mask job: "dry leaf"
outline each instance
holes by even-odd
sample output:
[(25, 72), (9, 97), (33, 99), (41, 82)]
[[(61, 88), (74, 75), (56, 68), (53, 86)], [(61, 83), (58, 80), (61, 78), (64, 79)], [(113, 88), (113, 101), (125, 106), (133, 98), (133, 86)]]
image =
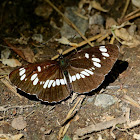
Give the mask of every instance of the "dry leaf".
[(106, 20), (106, 29), (110, 29), (113, 25), (118, 25), (118, 24), (115, 20), (114, 18), (108, 17)]
[(28, 47), (24, 49), (22, 49), (22, 52), (24, 56), (26, 61), (32, 63), (36, 62), (35, 61), (35, 57), (33, 51)]
[(84, 4), (90, 3), (89, 4), (89, 8), (90, 6), (89, 10), (92, 10), (90, 9), (94, 8), (100, 11), (104, 12), (108, 12), (110, 10), (107, 10), (101, 7), (100, 3), (99, 3), (95, 1), (93, 1), (81, 0), (79, 3), (78, 7), (81, 9), (83, 8)]
[(12, 135), (10, 134), (0, 134), (0, 139), (3, 140), (19, 140), (22, 136), (23, 138), (23, 134)]
[(100, 11), (104, 12), (108, 12), (110, 10), (107, 10), (101, 7), (100, 3), (99, 3), (95, 1), (91, 1), (90, 4), (92, 7)]
[(33, 63), (34, 63), (35, 59), (35, 57), (33, 51), (28, 47), (25, 48), (21, 47), (16, 47), (11, 44), (6, 40), (5, 39), (5, 43), (15, 52), (21, 57), (28, 62)]
[(9, 65), (7, 66), (14, 67), (21, 66), (22, 64), (16, 59), (3, 59), (1, 60), (4, 65)]
[(77, 43), (73, 43), (71, 42), (66, 38), (62, 36), (60, 39), (54, 39), (57, 41), (62, 44), (73, 46), (78, 46), (78, 44)]
[(16, 40), (19, 44), (23, 44), (27, 45), (30, 38), (29, 37), (21, 36), (21, 37), (16, 39)]
[(42, 41), (43, 43), (43, 35), (41, 34), (33, 34), (32, 39), (36, 41), (41, 43)]
[(114, 118), (114, 116), (106, 115), (101, 118), (101, 119), (103, 122), (113, 120)]
[(59, 39), (54, 39), (57, 41), (62, 44), (69, 44), (71, 42), (65, 37), (63, 36)]
[(132, 0), (132, 4), (137, 7), (140, 8), (140, 0)]
[(131, 41), (133, 37), (129, 35), (129, 34), (125, 28), (123, 28), (115, 30), (115, 35), (123, 40), (127, 41)]
[(140, 140), (140, 134), (138, 134), (134, 133), (133, 138), (137, 140)]
[(140, 41), (136, 39), (136, 37), (135, 36), (131, 36), (125, 28), (120, 28), (122, 29), (116, 29), (115, 31), (115, 35), (123, 40), (121, 43), (125, 45), (127, 45), (131, 47), (135, 47), (140, 44)]
[(8, 59), (10, 54), (11, 54), (11, 51), (7, 48), (1, 51), (1, 59)]

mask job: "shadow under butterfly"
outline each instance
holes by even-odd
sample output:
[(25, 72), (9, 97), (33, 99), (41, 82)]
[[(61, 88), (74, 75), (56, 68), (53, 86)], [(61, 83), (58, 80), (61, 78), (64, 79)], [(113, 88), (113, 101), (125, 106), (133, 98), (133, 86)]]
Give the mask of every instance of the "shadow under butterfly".
[(60, 102), (68, 98), (74, 92), (81, 94), (89, 93), (90, 92), (98, 88), (103, 82), (105, 78), (105, 77), (111, 70), (118, 58), (119, 52), (119, 48), (115, 45), (108, 44), (108, 45), (97, 46), (78, 51), (79, 52), (74, 52), (69, 55), (64, 57), (61, 54), (57, 60), (46, 60), (46, 61), (34, 64), (29, 64), (21, 67), (15, 70), (10, 73), (9, 77), (11, 81), (18, 89), (23, 91), (29, 94), (30, 95), (36, 95), (36, 97), (40, 100), (44, 102), (51, 103), (55, 103)]

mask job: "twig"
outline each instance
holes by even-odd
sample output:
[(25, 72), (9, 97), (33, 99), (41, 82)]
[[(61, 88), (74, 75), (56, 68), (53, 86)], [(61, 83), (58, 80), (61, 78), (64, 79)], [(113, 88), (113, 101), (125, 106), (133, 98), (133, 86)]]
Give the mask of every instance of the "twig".
[(130, 112), (125, 112), (127, 113), (124, 115), (122, 116), (111, 120), (109, 121), (98, 123), (97, 124), (88, 126), (84, 128), (78, 129), (77, 129), (75, 133), (77, 137), (81, 137), (87, 134), (91, 133), (95, 131), (100, 131), (114, 126), (118, 124), (122, 124), (127, 122), (128, 118), (126, 114)]
[(130, 17), (125, 19), (124, 21), (128, 21), (135, 18), (140, 16), (140, 13), (138, 13)]
[(123, 12), (121, 16), (121, 18), (123, 18), (127, 10), (128, 6), (130, 2), (130, 0), (127, 0), (125, 6), (123, 10)]
[(4, 112), (10, 109), (17, 108), (28, 108), (36, 106), (34, 105), (26, 105), (24, 106), (13, 106), (9, 107), (5, 106), (0, 106), (0, 111), (4, 111)]
[(134, 11), (125, 16), (122, 20), (122, 22), (125, 22), (140, 16), (140, 12), (139, 14), (140, 8), (139, 8)]
[(113, 44), (115, 39), (115, 37), (113, 35), (110, 41), (110, 44)]
[(64, 19), (67, 23), (69, 25), (74, 28), (85, 41), (91, 46), (93, 46), (93, 44), (86, 38), (74, 24), (65, 16), (64, 15), (54, 4), (53, 6), (53, 2), (52, 4), (49, 0), (44, 0), (51, 5)]
[[(85, 97), (85, 95), (81, 95), (77, 101), (74, 106), (69, 112), (66, 117), (66, 118), (63, 123), (64, 124), (61, 124), (65, 126), (62, 126), (59, 132), (58, 136), (58, 140), (62, 140), (62, 139), (67, 131), (69, 127), (72, 120), (70, 119), (74, 117), (77, 112), (80, 108), (81, 107), (81, 103), (82, 103)], [(67, 121), (67, 125), (66, 123)]]
[(106, 38), (112, 33), (110, 31), (104, 35), (103, 35), (96, 41), (99, 42), (100, 42)]
[(85, 97), (85, 95), (81, 95), (73, 107), (69, 112), (67, 115), (66, 119), (65, 119), (63, 123), (64, 125), (67, 120), (68, 120), (72, 117), (73, 117), (76, 112), (80, 109), (81, 105), (81, 104), (83, 101)]
[(136, 13), (140, 11), (140, 8), (139, 8), (134, 11), (125, 16), (125, 18), (131, 17), (132, 16)]
[(22, 136), (23, 138), (23, 134), (18, 134), (14, 135), (10, 134), (0, 134), (0, 139), (3, 140), (19, 140)]
[(128, 103), (135, 107), (139, 108), (140, 110), (140, 105), (135, 101), (133, 99), (126, 95), (124, 95), (121, 100), (123, 100), (123, 101)]
[[(80, 47), (88, 43), (85, 41), (83, 41), (78, 44), (77, 45), (77, 46), (72, 47), (66, 50), (61, 54), (64, 55), (70, 52), (71, 51), (75, 50), (75, 49)], [(92, 37), (87, 40), (92, 41), (97, 39), (101, 37), (103, 35), (99, 34), (97, 35)], [(51, 59), (54, 60), (58, 58), (60, 56), (58, 55), (55, 56)]]
[(35, 112), (35, 110), (34, 110), (27, 115), (26, 116), (25, 118), (29, 117), (29, 116)]

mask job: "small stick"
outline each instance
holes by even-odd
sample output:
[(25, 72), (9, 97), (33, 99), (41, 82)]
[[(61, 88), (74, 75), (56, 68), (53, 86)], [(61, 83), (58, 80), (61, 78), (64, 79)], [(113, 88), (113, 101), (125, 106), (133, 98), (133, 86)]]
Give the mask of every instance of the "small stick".
[(115, 39), (115, 37), (113, 35), (110, 41), (110, 44), (113, 44)]
[(87, 134), (91, 133), (95, 131), (99, 131), (104, 130), (108, 128), (112, 127), (118, 124), (122, 124), (127, 122), (126, 116), (120, 116), (120, 117), (113, 119), (109, 121), (98, 123), (94, 125), (95, 124), (85, 127), (86, 128), (77, 129), (76, 131), (76, 135), (81, 137)]
[(125, 16), (125, 18), (127, 18), (131, 16), (140, 11), (140, 8), (139, 8), (134, 11)]
[(123, 12), (121, 16), (121, 20), (123, 18), (127, 10), (128, 6), (130, 2), (130, 0), (127, 0), (125, 6), (123, 10)]
[(134, 100), (128, 96), (126, 95), (125, 94), (122, 98), (123, 101), (130, 104), (135, 107), (139, 108), (140, 110), (140, 105)]
[(69, 112), (67, 115), (66, 119), (64, 120), (63, 124), (73, 116), (80, 108), (81, 104), (83, 101), (85, 97), (85, 95), (81, 95), (79, 99), (77, 101), (74, 106)]
[[(75, 50), (75, 49), (80, 47), (88, 43), (85, 41), (83, 41), (78, 44), (66, 50), (61, 54), (64, 55), (70, 52), (71, 51)], [(97, 39), (101, 37), (103, 35), (99, 34), (97, 35), (92, 37), (87, 40), (92, 41)], [(55, 56), (51, 59), (54, 60), (58, 58), (60, 56), (58, 55)]]
[(112, 33), (110, 32), (107, 33), (99, 38), (97, 41), (98, 42), (100, 42), (106, 38)]
[(25, 105), (23, 106), (14, 106), (8, 107), (4, 106), (0, 106), (0, 111), (4, 111), (4, 112), (10, 109), (17, 108), (28, 108), (36, 106), (34, 105)]
[(124, 20), (124, 21), (128, 21), (135, 18), (140, 16), (140, 13), (138, 13), (134, 15), (125, 19)]
[(110, 128), (117, 125), (118, 124), (122, 124), (127, 122), (128, 120), (128, 116), (127, 118), (128, 115), (126, 114), (130, 114), (130, 110), (126, 110), (128, 111), (123, 115), (117, 118), (104, 122), (102, 122), (88, 126), (84, 128), (77, 129), (75, 133), (75, 136), (80, 137), (81, 137), (87, 134), (91, 133), (95, 131), (97, 132), (98, 131), (104, 130), (108, 128)]
[[(85, 95), (81, 95), (79, 99), (77, 101), (74, 106), (68, 113), (65, 120), (64, 121), (63, 125), (65, 125), (61, 127), (57, 138), (58, 140), (62, 140), (62, 139), (67, 131), (69, 127), (72, 120), (70, 120), (73, 116), (74, 118), (74, 116), (79, 109), (80, 109), (81, 105), (81, 104), (83, 101), (85, 97)], [(70, 122), (67, 122), (68, 121)]]

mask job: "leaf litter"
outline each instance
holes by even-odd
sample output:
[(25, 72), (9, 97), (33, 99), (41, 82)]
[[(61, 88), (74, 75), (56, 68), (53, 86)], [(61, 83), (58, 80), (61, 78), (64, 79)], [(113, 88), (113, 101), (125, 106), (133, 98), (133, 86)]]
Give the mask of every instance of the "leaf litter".
[[(73, 26), (82, 37), (85, 41), (77, 41), (76, 43), (72, 39), (68, 39), (63, 37), (60, 40), (60, 35), (55, 36), (56, 32), (58, 33), (60, 28), (55, 28), (54, 32), (51, 31), (47, 32), (48, 28), (45, 28), (46, 21), (42, 24), (43, 28), (39, 26), (33, 30), (27, 33), (28, 28), (23, 32), (29, 34), (25, 36), (31, 36), (34, 34), (43, 34), (43, 42), (50, 35), (55, 32), (54, 36), (57, 37), (54, 39), (58, 41), (62, 44), (72, 45), (62, 53), (66, 54), (71, 51), (88, 43), (91, 47), (92, 45), (97, 44), (114, 43), (120, 46), (123, 44), (125, 50), (120, 57), (128, 61), (133, 69), (131, 69), (130, 74), (125, 76), (127, 80), (121, 78), (113, 83), (112, 87), (118, 86), (119, 87), (122, 81), (125, 88), (129, 87), (127, 85), (131, 87), (125, 92), (118, 92), (118, 88), (116, 90), (113, 88), (105, 90), (105, 92), (121, 100), (117, 103), (107, 108), (102, 109), (94, 106), (94, 103), (90, 103), (86, 100), (84, 95), (80, 103), (78, 98), (71, 104), (67, 105), (67, 101), (59, 105), (55, 105), (55, 109), (51, 110), (48, 109), (48, 105), (44, 105), (25, 98), (11, 95), (13, 97), (8, 102), (3, 94), (2, 95), (1, 110), (4, 104), (14, 104), (16, 105), (33, 103), (37, 105), (37, 107), (33, 114), (28, 117), (25, 122), (23, 115), (24, 116), (27, 112), (28, 114), (32, 113), (32, 109), (26, 110), (23, 111), (21, 115), (20, 113), (14, 114), (17, 116), (11, 116), (11, 112), (10, 109), (4, 111), (4, 113), (1, 113), (3, 120), (5, 117), (3, 116), (7, 115), (11, 123), (11, 127), (15, 127), (15, 131), (10, 130), (6, 129), (2, 135), (4, 138), (9, 137), (15, 136), (14, 132), (18, 133), (18, 130), (24, 131), (25, 134), (23, 139), (27, 139), (26, 135), (30, 140), (35, 135), (36, 138), (39, 139), (45, 138), (49, 140), (52, 136), (56, 138), (61, 139), (66, 136), (71, 136), (71, 138), (79, 138), (79, 136), (90, 138), (103, 138), (107, 139), (119, 137), (122, 138), (127, 135), (128, 140), (133, 138), (139, 139), (139, 126), (140, 122), (139, 117), (139, 105), (137, 101), (139, 94), (139, 88), (133, 88), (133, 84), (139, 84), (139, 78), (137, 78), (139, 59), (134, 59), (139, 53), (138, 47), (140, 43), (139, 40), (140, 36), (138, 31), (135, 29), (140, 27), (135, 20), (140, 16), (139, 9), (130, 9), (129, 6), (132, 3), (128, 0), (124, 4), (122, 1), (118, 2), (118, 5), (112, 2), (104, 3), (104, 1), (100, 2), (94, 2), (81, 0), (77, 5), (82, 8), (78, 9), (84, 11), (79, 14), (79, 16), (88, 19), (91, 15), (98, 14), (103, 14), (102, 16), (106, 19), (105, 24), (101, 25), (91, 25), (97, 23), (93, 21), (89, 27), (91, 27), (86, 37), (80, 33), (73, 23), (63, 16), (71, 26)], [(20, 57), (16, 58), (21, 62), (21, 59), (31, 63), (35, 62), (35, 57), (34, 52), (28, 44), (29, 44), (31, 38), (38, 42), (42, 43), (42, 37), (36, 36), (34, 38), (30, 37), (26, 37), (20, 33), (21, 37), (13, 40), (19, 42), (15, 44), (11, 42), (6, 41), (7, 46), (12, 49), (12, 58), (14, 53)], [(118, 8), (117, 14), (119, 13), (120, 19), (112, 16), (110, 11), (114, 5), (113, 10), (114, 11)], [(2, 88), (5, 90), (10, 89), (14, 91), (5, 79), (5, 76), (1, 81), (9, 88)], [(51, 17), (51, 20), (59, 27), (56, 22), (60, 23), (63, 17), (59, 17), (57, 22), (57, 18)], [(46, 136), (39, 131), (42, 126), (47, 130), (48, 130)], [(107, 113), (111, 115), (106, 122), (101, 119), (106, 115), (103, 113)], [(130, 109), (124, 113), (122, 107), (126, 107), (125, 104), (129, 105)], [(110, 130), (108, 135), (105, 134), (103, 130), (108, 130), (106, 129)], [(134, 132), (128, 133), (127, 129), (131, 129), (136, 131)], [(49, 45), (44, 46), (40, 51), (45, 50)], [(18, 126), (17, 122), (20, 121), (22, 127)], [(21, 26), (22, 32), (24, 28), (29, 26), (27, 26)], [(131, 49), (136, 49), (133, 55)], [(4, 123), (2, 128), (8, 128)], [(133, 56), (133, 61), (131, 61), (130, 56)], [(58, 58), (58, 55), (52, 58), (53, 59)], [(85, 15), (80, 16), (81, 13), (85, 13)], [(91, 29), (95, 27), (98, 31)], [(87, 133), (92, 132), (92, 136)], [(59, 7), (56, 1), (57, 9)], [(9, 57), (5, 59), (14, 59)], [(104, 8), (104, 5), (108, 7), (109, 8)], [(23, 130), (26, 128), (27, 133)], [(124, 7), (123, 9), (119, 9), (120, 7)], [(122, 123), (122, 127), (118, 126)], [(11, 133), (8, 137), (7, 133)], [(60, 121), (62, 123), (55, 123)], [(130, 25), (128, 22), (125, 21), (130, 21)], [(74, 12), (78, 14), (78, 11)], [(49, 16), (53, 16), (50, 13)], [(77, 106), (78, 102), (80, 106)], [(100, 134), (96, 131), (100, 131)], [(44, 0), (47, 2), (49, 0)], [(136, 25), (136, 27), (131, 26)], [(70, 110), (68, 114), (69, 108)], [(132, 113), (131, 115), (130, 110)]]

